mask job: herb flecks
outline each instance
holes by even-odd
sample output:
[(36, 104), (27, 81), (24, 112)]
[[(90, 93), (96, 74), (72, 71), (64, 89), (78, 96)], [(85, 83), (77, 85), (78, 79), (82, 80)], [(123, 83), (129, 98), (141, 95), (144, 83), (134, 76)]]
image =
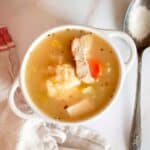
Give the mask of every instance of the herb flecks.
[(61, 119), (59, 116), (55, 116), (54, 119), (59, 120)]

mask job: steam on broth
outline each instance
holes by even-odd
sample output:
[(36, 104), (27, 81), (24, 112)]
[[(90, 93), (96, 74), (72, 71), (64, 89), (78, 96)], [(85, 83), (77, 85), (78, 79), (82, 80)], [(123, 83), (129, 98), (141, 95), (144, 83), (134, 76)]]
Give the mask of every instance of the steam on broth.
[(120, 68), (117, 57), (111, 45), (101, 38), (93, 33), (86, 32), (86, 31), (72, 29), (68, 29), (63, 31), (47, 35), (47, 37), (36, 46), (30, 55), (28, 61), (26, 65), (26, 83), (27, 89), (32, 100), (35, 105), (43, 112), (48, 116), (52, 118), (67, 122), (74, 122), (86, 119), (96, 114), (104, 109), (110, 102), (117, 88), (119, 80), (120, 72)]

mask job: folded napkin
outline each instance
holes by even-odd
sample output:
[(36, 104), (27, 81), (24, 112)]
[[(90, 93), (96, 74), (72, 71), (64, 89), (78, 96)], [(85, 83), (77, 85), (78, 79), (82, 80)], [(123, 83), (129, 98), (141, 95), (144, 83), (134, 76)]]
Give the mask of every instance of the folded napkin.
[(39, 118), (33, 117), (24, 124), (21, 130), (19, 140), (17, 146), (17, 150), (106, 150), (110, 149), (110, 147), (106, 142), (101, 136), (101, 135), (87, 128), (80, 126), (70, 126), (51, 123), (46, 122), (43, 120)]

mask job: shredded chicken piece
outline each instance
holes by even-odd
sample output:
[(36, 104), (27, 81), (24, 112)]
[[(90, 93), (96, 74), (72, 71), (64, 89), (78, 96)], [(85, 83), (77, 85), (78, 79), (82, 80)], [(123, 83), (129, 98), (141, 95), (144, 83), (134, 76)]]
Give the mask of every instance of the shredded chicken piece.
[(89, 53), (92, 47), (93, 41), (93, 36), (90, 34), (85, 35), (81, 36), (81, 38), (75, 38), (72, 43), (72, 48), (71, 46), (72, 53), (74, 57), (76, 64), (76, 73), (79, 79), (85, 83), (91, 83), (95, 81), (95, 80), (91, 75), (89, 65), (87, 61), (88, 55), (90, 55)]

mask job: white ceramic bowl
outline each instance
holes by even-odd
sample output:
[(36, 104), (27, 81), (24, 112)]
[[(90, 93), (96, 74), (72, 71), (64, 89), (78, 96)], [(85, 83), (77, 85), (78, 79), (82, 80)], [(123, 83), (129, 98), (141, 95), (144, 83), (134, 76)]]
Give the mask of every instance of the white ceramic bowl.
[[(111, 101), (112, 102), (113, 102), (117, 99), (121, 89), (122, 89), (123, 82), (126, 74), (130, 68), (136, 56), (136, 47), (132, 39), (126, 34), (122, 32), (111, 30), (106, 30), (89, 27), (77, 25), (64, 25), (66, 26), (62, 26), (51, 29), (44, 33), (35, 40), (31, 45), (26, 53), (22, 63), (21, 70), (19, 76), (14, 83), (10, 91), (9, 98), (9, 103), (11, 108), (16, 114), (18, 116), (22, 118), (27, 119), (31, 117), (33, 115), (30, 115), (21, 111), (15, 103), (14, 96), (16, 89), (20, 86), (24, 97), (28, 105), (33, 109), (34, 113), (35, 114), (41, 117), (47, 119), (45, 120), (52, 121), (62, 123), (72, 124), (81, 123), (88, 121), (90, 121), (94, 116), (89, 119), (73, 123), (72, 123), (57, 121), (52, 118), (48, 116), (44, 113), (33, 103), (31, 98), (27, 90), (25, 79), (25, 71), (27, 62), (30, 55), (34, 48), (49, 34), (61, 31), (69, 28), (70, 29), (84, 30), (87, 31), (92, 32), (104, 39), (113, 47), (118, 58), (120, 66), (120, 80), (116, 91)], [(130, 53), (130, 54), (127, 61), (125, 63), (122, 57), (120, 52), (121, 50), (119, 46), (114, 42), (114, 39), (118, 39), (118, 42), (121, 38), (121, 41), (129, 47)], [(101, 115), (101, 112), (96, 115), (95, 116), (96, 118), (97, 115)], [(108, 107), (110, 105), (109, 103)]]

